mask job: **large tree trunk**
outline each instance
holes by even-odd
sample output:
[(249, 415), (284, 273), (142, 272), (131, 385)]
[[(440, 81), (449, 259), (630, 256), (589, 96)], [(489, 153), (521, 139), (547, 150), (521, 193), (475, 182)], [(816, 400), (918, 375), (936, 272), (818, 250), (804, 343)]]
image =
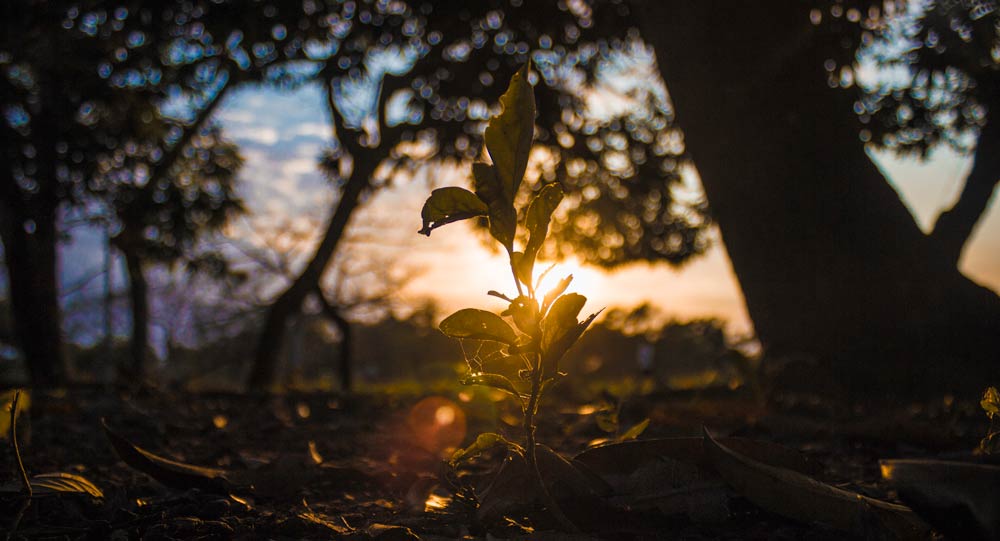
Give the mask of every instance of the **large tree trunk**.
[(371, 178), (379, 160), (366, 160), (368, 153), (356, 151), (352, 156), (353, 163), (351, 176), (346, 184), (318, 248), (313, 258), (288, 289), (283, 292), (269, 308), (259, 340), (248, 384), (253, 390), (265, 390), (273, 383), (278, 359), (287, 329), (287, 320), (299, 311), (306, 296), (319, 288), (320, 280), (342, 237), (352, 214), (359, 204), (361, 195), (369, 186)]
[(142, 259), (133, 249), (124, 249), (123, 252), (129, 277), (129, 294), (131, 306), (132, 325), (130, 347), (130, 376), (138, 381), (145, 376), (149, 338), (149, 316), (148, 283), (144, 274)]
[(963, 375), (996, 372), (996, 356), (1000, 348), (1000, 301), (994, 293), (967, 280), (918, 228), (902, 202), (867, 156), (858, 136), (861, 126), (852, 111), (854, 96), (850, 90), (830, 88), (823, 61), (835, 55), (821, 46), (809, 21), (811, 3), (794, 0), (768, 2), (703, 0), (695, 2), (646, 2), (640, 9), (645, 38), (653, 45), (691, 155), (695, 161), (714, 216), (718, 224), (760, 340), (771, 355), (804, 354), (822, 359), (856, 392), (872, 391), (889, 383), (903, 391), (917, 391), (923, 382), (940, 389), (978, 382), (959, 381)]

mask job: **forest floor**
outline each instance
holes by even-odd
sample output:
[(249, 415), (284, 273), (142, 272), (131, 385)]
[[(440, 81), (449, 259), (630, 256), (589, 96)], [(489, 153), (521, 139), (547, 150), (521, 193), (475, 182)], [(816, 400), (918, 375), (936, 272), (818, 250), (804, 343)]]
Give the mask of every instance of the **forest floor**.
[[(378, 393), (347, 396), (325, 393), (251, 395), (119, 390), (96, 387), (33, 393), (18, 423), (20, 453), (29, 476), (50, 472), (68, 472), (90, 480), (103, 494), (101, 498), (71, 494), (51, 495), (38, 490), (24, 512), (10, 442), (2, 440), (4, 464), (0, 502), (1, 530), (16, 526), (15, 539), (413, 539), (844, 539), (850, 536), (827, 525), (793, 520), (768, 512), (730, 491), (721, 503), (695, 497), (697, 491), (670, 488), (683, 505), (663, 506), (636, 515), (614, 512), (589, 517), (586, 533), (561, 533), (553, 520), (514, 510), (499, 518), (478, 515), (466, 492), (455, 495), (445, 460), (454, 446), (471, 442), (480, 431), (496, 431), (518, 439), (518, 411), (492, 391), (463, 388), (425, 396)], [(640, 438), (701, 437), (704, 426), (717, 436), (736, 436), (781, 444), (802, 453), (816, 467), (812, 476), (827, 484), (891, 502), (896, 496), (880, 477), (879, 458), (967, 458), (988, 425), (975, 397), (873, 409), (849, 407), (815, 397), (774, 397), (765, 408), (745, 393), (710, 390), (702, 392), (662, 392), (626, 399), (605, 412), (608, 400), (561, 396), (543, 405), (538, 438), (568, 458), (601, 438), (613, 437), (646, 418), (651, 422)], [(165, 458), (218, 470), (188, 470), (153, 461), (153, 466), (127, 465), (109, 439), (105, 425), (127, 442)], [(462, 482), (471, 484), (487, 467), (481, 465)], [(172, 488), (146, 475), (151, 471)]]

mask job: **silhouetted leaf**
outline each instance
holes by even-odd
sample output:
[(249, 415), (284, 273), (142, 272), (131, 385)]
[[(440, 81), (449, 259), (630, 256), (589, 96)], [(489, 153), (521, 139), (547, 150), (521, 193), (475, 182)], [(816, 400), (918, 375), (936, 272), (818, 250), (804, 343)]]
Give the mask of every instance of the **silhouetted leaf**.
[(1000, 539), (1000, 466), (937, 460), (881, 460), (881, 475), (896, 488), (900, 499), (910, 506), (937, 530), (952, 539), (978, 539), (987, 540)]
[(563, 199), (563, 191), (560, 185), (555, 182), (544, 186), (531, 202), (528, 207), (526, 214), (526, 227), (530, 236), (525, 248), (523, 265), (530, 280), (536, 256), (547, 235), (551, 216), (554, 211)]
[(543, 377), (549, 377), (558, 372), (558, 363), (565, 354), (602, 311), (591, 314), (585, 321), (577, 323), (575, 318), (586, 299), (581, 295), (571, 293), (561, 297), (554, 302), (542, 322), (542, 345), (541, 343)]
[(585, 304), (587, 298), (577, 293), (570, 293), (557, 298), (541, 323), (542, 331), (541, 347), (543, 351), (549, 349), (554, 342), (558, 340), (578, 324), (577, 316)]
[(533, 261), (529, 261), (523, 252), (514, 251), (516, 252), (511, 253), (510, 260), (517, 280), (531, 289), (533, 281), (532, 279)]
[(226, 478), (227, 472), (221, 469), (202, 467), (188, 464), (160, 456), (136, 446), (110, 429), (106, 423), (102, 421), (105, 432), (117, 454), (128, 466), (148, 475), (162, 484), (171, 488), (182, 490), (197, 488), (210, 492), (221, 493), (227, 493), (230, 484)]
[(763, 464), (726, 447), (714, 439), (705, 431), (704, 445), (708, 456), (718, 473), (733, 489), (756, 505), (768, 511), (802, 522), (819, 522), (862, 537), (883, 537), (887, 535), (900, 539), (926, 539), (930, 529), (909, 508), (833, 487), (791, 470)]
[(566, 352), (571, 348), (603, 310), (592, 314), (585, 320), (581, 322), (560, 338), (556, 340), (544, 354), (542, 359), (543, 373), (543, 377), (549, 377), (558, 372), (559, 362)]
[(490, 120), (485, 131), (485, 143), (496, 170), (506, 201), (513, 202), (526, 168), (531, 147), (534, 126), (535, 104), (533, 89), (527, 79), (528, 75), (529, 65), (525, 64), (513, 77), (506, 92), (500, 97), (501, 113)]
[(506, 248), (508, 252), (513, 252), (513, 244), (516, 233), (517, 217), (516, 212), (512, 205), (500, 202), (489, 205), (489, 229), (492, 236)]
[(482, 162), (474, 162), (472, 168), (475, 194), (485, 203), (489, 206), (499, 202), (505, 202), (512, 207), (512, 202), (505, 199), (503, 190), (493, 165)]
[(569, 275), (564, 278), (551, 290), (545, 295), (541, 311), (542, 315), (546, 314), (553, 301), (563, 294), (573, 280), (573, 275)]
[(483, 385), (495, 388), (506, 392), (520, 399), (520, 394), (509, 379), (503, 375), (491, 373), (480, 373), (470, 375), (461, 381), (463, 385)]
[(431, 194), (424, 204), (421, 213), (423, 224), (420, 233), (430, 236), (432, 230), (445, 224), (480, 216), (488, 214), (488, 207), (480, 198), (468, 190), (458, 187), (446, 187), (433, 190)]
[(453, 338), (487, 340), (500, 342), (511, 345), (516, 343), (517, 335), (510, 325), (499, 316), (491, 312), (477, 309), (468, 308), (460, 310), (449, 316), (440, 324), (440, 330), (446, 335)]

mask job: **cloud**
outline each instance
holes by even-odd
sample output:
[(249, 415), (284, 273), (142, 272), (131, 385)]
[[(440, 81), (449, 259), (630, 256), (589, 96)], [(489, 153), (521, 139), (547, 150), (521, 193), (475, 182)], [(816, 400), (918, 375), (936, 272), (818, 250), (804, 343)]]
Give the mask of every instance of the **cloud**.
[(226, 124), (250, 124), (254, 122), (256, 118), (252, 111), (244, 109), (234, 109), (227, 109), (219, 113), (218, 120)]
[(303, 123), (292, 126), (286, 131), (286, 136), (290, 138), (295, 137), (317, 137), (325, 139), (331, 135), (331, 131), (327, 124), (310, 122), (308, 123)]
[(299, 158), (286, 161), (281, 166), (282, 175), (301, 176), (318, 172), (317, 166), (317, 162), (315, 158)]
[(239, 127), (229, 132), (238, 143), (252, 142), (264, 145), (273, 145), (279, 142), (279, 135), (277, 130), (271, 127), (261, 126), (249, 126), (245, 127)]

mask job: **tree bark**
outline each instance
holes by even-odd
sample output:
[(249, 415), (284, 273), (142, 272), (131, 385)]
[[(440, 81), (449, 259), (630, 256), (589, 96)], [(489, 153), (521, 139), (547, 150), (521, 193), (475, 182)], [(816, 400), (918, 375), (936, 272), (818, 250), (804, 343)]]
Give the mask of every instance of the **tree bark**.
[(974, 157), (973, 166), (966, 180), (959, 198), (954, 205), (939, 216), (931, 234), (931, 238), (946, 259), (957, 266), (964, 247), (971, 236), (979, 220), (989, 206), (996, 186), (1000, 179), (1000, 121), (993, 115), (1000, 115), (1000, 103), (996, 103), (996, 108), (991, 107), (989, 119), (981, 131)]
[(149, 306), (148, 283), (144, 274), (142, 259), (134, 249), (122, 249), (129, 277), (129, 294), (131, 306), (132, 324), (130, 345), (129, 349), (131, 366), (129, 376), (138, 381), (146, 375), (147, 360), (149, 343)]
[(758, 335), (767, 352), (774, 355), (804, 354), (826, 361), (845, 386), (858, 393), (883, 392), (889, 384), (906, 393), (930, 384), (937, 390), (970, 383), (957, 376), (995, 371), (1000, 342), (1000, 302), (995, 294), (963, 277), (920, 231), (902, 202), (868, 157), (858, 135), (862, 127), (852, 111), (852, 91), (830, 87), (824, 61), (833, 55), (821, 45), (809, 20), (810, 3), (793, 0), (769, 2), (704, 0), (696, 2), (647, 2), (641, 6), (643, 33), (653, 46), (689, 150), (697, 166), (714, 217), (719, 226)]

